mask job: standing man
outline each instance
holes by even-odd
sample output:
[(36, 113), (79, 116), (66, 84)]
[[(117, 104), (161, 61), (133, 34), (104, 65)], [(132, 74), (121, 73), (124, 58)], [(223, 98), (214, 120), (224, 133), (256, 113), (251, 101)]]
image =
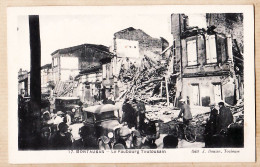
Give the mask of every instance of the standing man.
[(58, 131), (52, 135), (50, 141), (52, 149), (59, 150), (64, 150), (71, 149), (73, 141), (73, 140), (72, 136), (70, 132), (68, 132), (68, 125), (66, 123), (62, 122), (58, 125)]
[(217, 133), (220, 133), (222, 131), (226, 132), (227, 131), (227, 127), (233, 122), (233, 116), (229, 108), (225, 107), (224, 102), (220, 102), (218, 103), (219, 107), (219, 114), (217, 120)]
[(205, 147), (212, 147), (214, 143), (212, 143), (212, 139), (213, 135), (215, 135), (217, 131), (217, 123), (218, 111), (213, 103), (210, 107), (210, 111), (211, 110), (209, 119), (206, 124), (205, 131)]
[(129, 102), (129, 99), (126, 99), (123, 105), (122, 109), (123, 111), (122, 122), (126, 122), (129, 128), (132, 129), (130, 128), (135, 127), (136, 123), (135, 112), (135, 110)]
[(144, 122), (146, 109), (145, 106), (145, 105), (142, 101), (138, 101), (137, 106), (137, 113), (136, 117), (137, 121), (136, 122), (137, 126), (136, 124), (137, 129), (140, 129)]
[(181, 109), (178, 117), (179, 118), (183, 117), (183, 123), (186, 125), (188, 125), (191, 119), (192, 119), (192, 115), (190, 110), (190, 106), (189, 105), (185, 103), (185, 99), (181, 99), (180, 101), (182, 106), (181, 105)]

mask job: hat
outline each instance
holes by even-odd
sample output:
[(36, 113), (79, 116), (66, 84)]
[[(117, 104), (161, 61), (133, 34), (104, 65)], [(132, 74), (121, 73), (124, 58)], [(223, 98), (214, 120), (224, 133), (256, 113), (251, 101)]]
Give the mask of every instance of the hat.
[(185, 102), (187, 100), (183, 99), (178, 100), (181, 102)]
[(61, 111), (59, 111), (58, 110), (57, 115), (63, 115), (65, 114)]
[(221, 101), (217, 104), (219, 105), (223, 105), (226, 104), (222, 101)]
[(125, 149), (124, 145), (120, 143), (118, 143), (114, 145), (113, 149)]
[(51, 132), (50, 127), (45, 127), (41, 129), (41, 132), (44, 132), (42, 133), (46, 132), (50, 132), (50, 130)]
[(50, 113), (47, 109), (44, 113), (43, 111), (43, 115), (46, 114), (50, 114)]

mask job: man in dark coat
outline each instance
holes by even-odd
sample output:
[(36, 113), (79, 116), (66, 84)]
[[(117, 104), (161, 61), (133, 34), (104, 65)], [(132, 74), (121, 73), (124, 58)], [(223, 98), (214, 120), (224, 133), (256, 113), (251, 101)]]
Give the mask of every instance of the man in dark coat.
[(221, 133), (219, 132), (224, 131), (226, 132), (227, 131), (227, 127), (233, 122), (233, 116), (229, 108), (228, 108), (224, 106), (224, 102), (220, 102), (218, 103), (219, 105), (219, 114), (217, 120), (217, 133)]
[(122, 108), (123, 111), (122, 122), (126, 122), (127, 123), (129, 128), (131, 128), (135, 126), (136, 122), (135, 114), (135, 110), (129, 102), (129, 101), (130, 100), (126, 99)]
[(146, 110), (145, 105), (142, 101), (139, 101), (137, 104), (137, 112), (136, 116), (137, 122), (135, 123), (137, 123), (136, 127), (138, 128), (136, 129), (142, 129), (142, 125), (144, 124), (145, 114)]
[(210, 108), (211, 109), (210, 116), (205, 128), (205, 147), (212, 147), (212, 136), (216, 134), (217, 130), (217, 123), (218, 111), (213, 104)]
[(51, 136), (51, 141), (50, 139), (51, 143), (52, 149), (59, 150), (66, 150), (71, 149), (72, 143), (72, 136), (70, 132), (68, 132), (68, 125), (66, 123), (62, 122), (58, 125), (58, 131), (54, 134)]

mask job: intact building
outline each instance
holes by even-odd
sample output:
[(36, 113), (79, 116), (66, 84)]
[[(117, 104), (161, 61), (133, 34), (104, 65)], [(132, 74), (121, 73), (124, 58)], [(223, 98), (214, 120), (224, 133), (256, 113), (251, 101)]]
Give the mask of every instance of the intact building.
[[(90, 69), (90, 68), (100, 66), (100, 60), (108, 56), (113, 56), (108, 47), (102, 45), (86, 44), (75, 46), (67, 48), (57, 50), (52, 53), (52, 63), (53, 75), (54, 83), (56, 84), (54, 92), (57, 96), (79, 96), (83, 101), (89, 96), (84, 93), (75, 92), (74, 90), (78, 90), (78, 80), (74, 81), (75, 77), (79, 75), (82, 71)], [(89, 84), (85, 86), (90, 86)], [(80, 90), (83, 91), (83, 88)]]
[(91, 66), (94, 66), (99, 65), (99, 60), (104, 57), (108, 55), (112, 55), (113, 54), (109, 52), (109, 48), (105, 46), (101, 45), (87, 44), (83, 44), (81, 45), (75, 46), (67, 48), (56, 50), (56, 51), (52, 53), (52, 63), (54, 82), (57, 83), (60, 81), (74, 80), (72, 79), (79, 74), (79, 72)]
[(20, 69), (18, 73), (18, 95), (20, 95), (24, 97), (26, 97), (30, 96), (30, 73), (28, 71)]

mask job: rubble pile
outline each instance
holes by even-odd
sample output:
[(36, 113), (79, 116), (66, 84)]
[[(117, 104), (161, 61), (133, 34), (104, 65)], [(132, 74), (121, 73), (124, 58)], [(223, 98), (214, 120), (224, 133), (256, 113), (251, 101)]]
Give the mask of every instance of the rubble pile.
[(164, 76), (167, 70), (167, 66), (164, 65), (159, 62), (155, 62), (148, 57), (146, 55), (142, 63), (142, 67), (138, 68), (136, 67), (132, 64), (128, 70), (121, 68), (120, 75), (119, 79), (124, 83), (126, 84), (130, 84), (132, 86), (125, 92), (125, 96), (130, 99), (138, 99), (142, 98), (143, 99), (148, 99), (156, 101), (156, 100), (160, 101), (160, 100), (164, 101), (167, 99), (159, 98), (156, 95), (156, 90), (159, 90), (161, 85), (161, 81), (165, 80), (164, 79), (163, 75)]
[(244, 122), (244, 102), (243, 100), (239, 100), (235, 106), (229, 106), (230, 109), (233, 115), (234, 121), (234, 123), (238, 124), (243, 126)]

